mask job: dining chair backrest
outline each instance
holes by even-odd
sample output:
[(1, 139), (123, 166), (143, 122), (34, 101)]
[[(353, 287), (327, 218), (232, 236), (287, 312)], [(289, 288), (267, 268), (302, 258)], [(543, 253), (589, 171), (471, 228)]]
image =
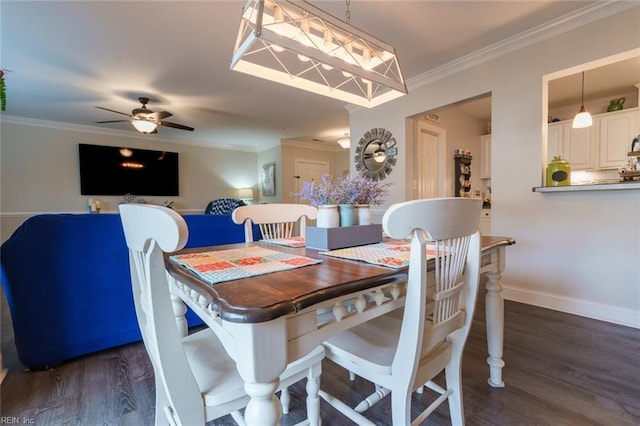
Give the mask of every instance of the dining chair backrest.
[(138, 204), (121, 204), (119, 208), (126, 241), (129, 251), (132, 287), (136, 313), (144, 344), (151, 361), (156, 379), (156, 386), (162, 386), (170, 406), (178, 413), (186, 412), (201, 413), (204, 424), (204, 410), (199, 388), (188, 362), (182, 346), (181, 337), (174, 315), (164, 260), (164, 252), (172, 252), (183, 248), (188, 238), (188, 229), (185, 221), (178, 213), (170, 209), (158, 206)]
[[(479, 267), (480, 247), (480, 237), (474, 233), (478, 230), (481, 208), (481, 201), (463, 198), (442, 198), (436, 199), (411, 201), (392, 205), (384, 215), (382, 223), (384, 231), (392, 238), (405, 238), (411, 235), (411, 257), (402, 332), (412, 336), (407, 339), (401, 337), (397, 351), (398, 355), (421, 352), (426, 353), (454, 331), (470, 324), (470, 316), (465, 315), (465, 306), (460, 304), (462, 291), (466, 288), (474, 293), (477, 288), (477, 281), (466, 283), (464, 278), (475, 278)], [(435, 256), (435, 268), (432, 274), (427, 273), (426, 263), (428, 253)], [(408, 366), (401, 356), (396, 356), (394, 363), (400, 371)], [(417, 319), (428, 317), (427, 323)], [(423, 323), (427, 329), (421, 330)]]
[(258, 204), (242, 206), (235, 209), (232, 214), (233, 221), (237, 224), (244, 224), (245, 230), (245, 241), (250, 242), (254, 241), (252, 225), (257, 223), (264, 239), (289, 238), (297, 232), (300, 236), (305, 237), (306, 231), (306, 220), (316, 220), (318, 212), (317, 208), (309, 205), (301, 204), (288, 204), (276, 203), (274, 204)]
[[(352, 408), (328, 393), (321, 391), (321, 396), (335, 408), (359, 424), (366, 425), (372, 424), (362, 413), (386, 396), (391, 395), (392, 425), (420, 424), (441, 403), (448, 400), (452, 422), (456, 426), (464, 423), (460, 374), (462, 353), (472, 320), (478, 289), (480, 261), (480, 235), (478, 231), (482, 201), (465, 198), (436, 198), (410, 201), (394, 204), (385, 212), (382, 221), (383, 231), (393, 239), (410, 239), (409, 263), (403, 307), (341, 332), (324, 342), (326, 357), (352, 373), (376, 384), (376, 391)], [(414, 391), (423, 389), (424, 385), (442, 394), (415, 418), (411, 419), (411, 399)], [(435, 385), (432, 381), (444, 369), (447, 389)]]
[[(480, 235), (478, 231), (482, 201), (463, 198), (438, 198), (440, 199), (416, 200), (392, 205), (384, 214), (382, 222), (384, 231), (392, 238), (411, 238), (411, 249), (406, 298), (399, 340), (391, 370), (397, 381), (410, 383), (413, 389), (430, 380), (431, 372), (419, 362), (446, 339), (453, 344), (452, 352), (460, 356), (469, 331), (476, 302), (480, 267)], [(433, 271), (427, 271), (427, 254), (435, 255), (435, 265)]]

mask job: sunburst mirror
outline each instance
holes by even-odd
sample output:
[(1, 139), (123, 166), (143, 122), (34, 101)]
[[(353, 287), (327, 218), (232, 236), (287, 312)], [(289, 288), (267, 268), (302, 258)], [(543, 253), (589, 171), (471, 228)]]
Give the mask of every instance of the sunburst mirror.
[(395, 140), (390, 131), (383, 128), (373, 128), (366, 132), (360, 139), (356, 147), (355, 156), (355, 162), (356, 170), (365, 177), (372, 180), (380, 181), (386, 178), (391, 172), (396, 162), (397, 149)]

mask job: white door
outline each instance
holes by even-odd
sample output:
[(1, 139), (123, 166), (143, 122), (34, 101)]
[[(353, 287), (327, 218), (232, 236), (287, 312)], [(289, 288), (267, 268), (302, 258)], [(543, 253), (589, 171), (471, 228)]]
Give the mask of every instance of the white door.
[(294, 198), (296, 203), (309, 204), (308, 200), (303, 201), (299, 199), (300, 191), (304, 182), (320, 182), (324, 174), (329, 174), (329, 163), (323, 161), (301, 160), (295, 160), (295, 177), (296, 181)]
[(418, 123), (418, 133), (417, 142), (415, 145), (415, 156), (417, 176), (416, 177), (416, 197), (419, 199), (440, 197), (444, 196), (444, 183), (446, 151), (446, 130), (422, 121)]

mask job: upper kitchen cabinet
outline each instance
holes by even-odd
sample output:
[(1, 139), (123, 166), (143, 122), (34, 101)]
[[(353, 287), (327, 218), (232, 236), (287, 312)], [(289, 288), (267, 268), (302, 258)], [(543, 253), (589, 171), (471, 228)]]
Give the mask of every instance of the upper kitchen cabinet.
[(586, 128), (576, 129), (572, 128), (572, 121), (570, 120), (550, 124), (548, 132), (548, 155), (547, 162), (551, 162), (554, 156), (559, 155), (570, 163), (573, 170), (587, 170), (596, 168), (596, 142), (594, 126)]
[(623, 167), (628, 160), (627, 155), (631, 148), (631, 140), (640, 133), (640, 107), (632, 109), (593, 115), (593, 126), (586, 128), (576, 129), (572, 128), (572, 120), (562, 121), (549, 124), (548, 135), (547, 162), (551, 162), (554, 156), (559, 155), (570, 163), (573, 170), (596, 170), (617, 169)]
[(633, 110), (625, 111), (613, 112), (605, 114), (598, 118), (598, 140), (600, 141), (599, 152), (599, 168), (604, 169), (623, 167), (628, 159), (627, 155), (631, 148), (631, 142), (640, 132), (640, 108), (634, 108)]

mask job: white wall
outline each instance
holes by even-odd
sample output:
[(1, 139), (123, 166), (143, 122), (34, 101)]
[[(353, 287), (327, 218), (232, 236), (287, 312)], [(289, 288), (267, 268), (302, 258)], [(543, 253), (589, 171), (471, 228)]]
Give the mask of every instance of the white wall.
[[(640, 6), (537, 43), (469, 67), (439, 79), (432, 79), (420, 87), (410, 87), (409, 95), (371, 110), (351, 109), (351, 136), (358, 137), (371, 127), (385, 127), (393, 133), (399, 145), (397, 171), (405, 170), (407, 160), (407, 139), (406, 118), (485, 93), (492, 93), (492, 234), (514, 237), (517, 244), (507, 250), (507, 267), (504, 275), (505, 297), (512, 299), (640, 328), (640, 221), (640, 190), (603, 191), (541, 194), (532, 192), (532, 187), (541, 186), (543, 166), (542, 144), (547, 118), (544, 75), (640, 47)], [(394, 192), (387, 204), (403, 201), (406, 187), (411, 184), (402, 172), (394, 172), (388, 179), (394, 182)]]
[[(13, 119), (4, 116), (1, 131), (1, 209), (0, 228), (3, 241), (7, 239), (19, 224), (32, 215), (47, 212), (86, 213), (88, 197), (80, 195), (80, 186), (78, 156), (78, 143), (173, 151), (179, 153), (180, 193), (179, 197), (140, 197), (154, 204), (161, 204), (165, 201), (175, 201), (176, 210), (186, 213), (202, 213), (210, 200), (222, 197), (235, 197), (239, 188), (254, 188), (254, 193), (258, 193), (257, 157), (255, 153), (215, 149), (166, 141), (157, 135), (139, 136), (132, 132), (105, 131), (87, 126), (76, 126), (33, 120)], [(100, 199), (104, 213), (115, 212), (122, 197), (112, 196), (94, 196), (93, 199)]]

